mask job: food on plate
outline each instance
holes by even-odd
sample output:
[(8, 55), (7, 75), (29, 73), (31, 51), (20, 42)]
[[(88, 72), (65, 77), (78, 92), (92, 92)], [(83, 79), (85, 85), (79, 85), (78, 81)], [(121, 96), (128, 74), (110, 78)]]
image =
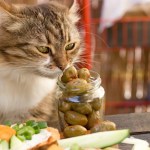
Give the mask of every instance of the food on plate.
[[(120, 130), (103, 132), (99, 132), (85, 135), (74, 137), (64, 139), (60, 139), (60, 134), (57, 129), (52, 128), (46, 126), (46, 122), (38, 122), (31, 120), (25, 123), (8, 126), (4, 125), (0, 125), (1, 129), (0, 131), (4, 130), (2, 131), (4, 132), (0, 132), (0, 150), (66, 150), (66, 148), (69, 150), (83, 150), (86, 148), (91, 148), (94, 150), (102, 148), (110, 147), (111, 146), (119, 143), (124, 139), (129, 136), (129, 130), (125, 129), (126, 130)], [(68, 126), (65, 131), (68, 137), (72, 134), (78, 134), (78, 132), (81, 132), (81, 134), (85, 134), (83, 133), (88, 131), (84, 127), (77, 125), (73, 125), (75, 126)], [(37, 126), (39, 131), (37, 132), (36, 133), (37, 128)]]
[(57, 129), (51, 128), (52, 127), (47, 127), (47, 123), (42, 121), (38, 122), (31, 120), (21, 124), (16, 124), (9, 126), (4, 125), (0, 125), (0, 150), (24, 150), (37, 149), (44, 146), (49, 145), (55, 142), (59, 139), (60, 139), (60, 135)]
[(16, 131), (13, 129), (7, 126), (1, 125), (0, 126), (0, 139), (3, 140), (9, 141), (12, 136), (16, 134)]
[(69, 138), (58, 140), (58, 144), (63, 148), (71, 147), (72, 145), (76, 143), (79, 147), (84, 148), (104, 148), (109, 147), (111, 146), (119, 143), (129, 136), (129, 130), (127, 129), (123, 129), (125, 130), (117, 130), (113, 131), (99, 132), (85, 135)]

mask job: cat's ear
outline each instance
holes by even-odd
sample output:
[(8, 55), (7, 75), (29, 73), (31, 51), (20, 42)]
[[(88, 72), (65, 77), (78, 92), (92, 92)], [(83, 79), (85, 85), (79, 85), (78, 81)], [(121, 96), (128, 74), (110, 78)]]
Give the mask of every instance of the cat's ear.
[(66, 5), (68, 6), (69, 10), (69, 15), (70, 19), (74, 22), (72, 23), (77, 23), (78, 22), (80, 18), (78, 13), (79, 7), (78, 2), (77, 4), (77, 0), (71, 0), (69, 1), (67, 0)]
[(19, 11), (20, 10), (16, 6), (9, 3), (7, 3), (3, 0), (0, 0), (0, 26), (1, 24), (5, 24), (5, 26), (4, 27), (8, 30), (13, 32), (14, 31), (20, 30), (22, 24), (20, 24), (22, 23), (18, 21), (20, 20), (19, 17), (17, 15)]
[(18, 11), (17, 7), (16, 7), (13, 5), (9, 3), (7, 3), (3, 0), (0, 0), (0, 11), (2, 11), (8, 14), (8, 15), (15, 16), (15, 15)]

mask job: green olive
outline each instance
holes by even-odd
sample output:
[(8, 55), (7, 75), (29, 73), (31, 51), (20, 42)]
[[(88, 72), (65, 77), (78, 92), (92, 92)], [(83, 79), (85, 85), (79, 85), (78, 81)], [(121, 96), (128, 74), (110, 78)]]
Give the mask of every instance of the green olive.
[(61, 79), (62, 82), (66, 83), (78, 77), (78, 74), (76, 68), (73, 66), (72, 66), (68, 68), (64, 71), (62, 76)]
[(64, 116), (64, 118), (66, 121), (68, 123), (72, 125), (80, 125), (85, 126), (86, 125), (88, 121), (86, 116), (82, 114), (78, 113), (74, 111), (67, 111)]
[(83, 68), (79, 70), (78, 71), (78, 77), (83, 79), (87, 81), (88, 81), (88, 80), (90, 77), (91, 76), (89, 70), (87, 68)]
[(74, 126), (69, 126), (64, 129), (64, 133), (65, 137), (69, 137), (67, 138), (72, 137), (83, 135), (85, 135), (87, 133), (87, 129), (84, 127), (80, 125), (72, 125)]
[(88, 121), (87, 125), (88, 129), (92, 128), (94, 125), (100, 122), (101, 122), (99, 114), (95, 111), (93, 111), (88, 117)]
[(107, 131), (116, 130), (116, 124), (114, 122), (108, 121), (103, 121), (101, 122), (100, 122), (96, 124), (90, 129), (92, 133), (104, 131)]
[(92, 102), (91, 103), (93, 109), (97, 111), (100, 110), (100, 109), (102, 105), (102, 100), (99, 98), (94, 98)]
[(59, 103), (59, 109), (61, 112), (65, 112), (70, 110), (71, 108), (71, 103), (63, 101)]
[(66, 92), (70, 94), (71, 96), (71, 94), (74, 95), (79, 95), (84, 93), (88, 90), (90, 89), (90, 84), (88, 84), (86, 80), (77, 78), (78, 79), (74, 79), (66, 84)]
[(85, 115), (92, 113), (92, 108), (90, 104), (88, 103), (72, 103), (72, 109), (75, 111)]

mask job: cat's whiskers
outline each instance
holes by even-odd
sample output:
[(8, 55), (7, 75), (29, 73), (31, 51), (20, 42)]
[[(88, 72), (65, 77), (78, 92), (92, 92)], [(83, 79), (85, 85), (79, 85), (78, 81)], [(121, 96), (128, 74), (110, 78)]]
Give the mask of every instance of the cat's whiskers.
[(81, 7), (83, 8), (79, 10), (78, 12), (80, 15), (81, 11), (83, 11), (85, 8), (90, 7), (90, 3), (88, 4), (83, 7)]
[[(95, 37), (99, 40), (104, 44), (106, 48), (110, 48), (110, 47), (100, 35), (90, 32), (79, 31), (81, 32), (78, 33), (82, 34), (86, 34), (84, 33), (89, 34)], [(87, 46), (87, 45), (86, 44), (86, 46)]]

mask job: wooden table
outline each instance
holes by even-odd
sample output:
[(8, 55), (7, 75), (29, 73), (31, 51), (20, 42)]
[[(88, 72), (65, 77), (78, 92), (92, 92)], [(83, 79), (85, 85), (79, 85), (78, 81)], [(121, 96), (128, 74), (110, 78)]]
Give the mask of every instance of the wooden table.
[[(130, 129), (131, 133), (131, 137), (132, 135), (133, 137), (145, 140), (150, 143), (150, 113), (134, 113), (130, 114), (116, 115), (106, 116), (105, 119), (115, 122), (117, 126), (117, 129)], [(122, 150), (130, 150), (132, 147), (132, 145), (122, 144), (121, 143), (120, 148)]]

